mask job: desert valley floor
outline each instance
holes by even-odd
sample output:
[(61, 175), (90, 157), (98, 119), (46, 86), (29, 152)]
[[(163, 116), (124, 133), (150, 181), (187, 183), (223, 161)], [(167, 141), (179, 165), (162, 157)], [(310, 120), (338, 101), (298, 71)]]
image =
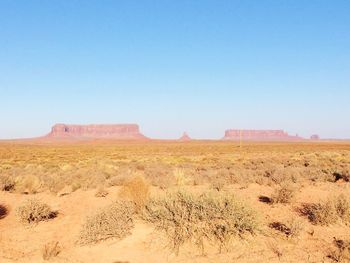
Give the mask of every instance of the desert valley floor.
[[(350, 262), (350, 142), (252, 143), (223, 142), (205, 141), (179, 142), (125, 142), (95, 141), (75, 143), (0, 142), (0, 262), (82, 262), (86, 263), (151, 262)], [(35, 216), (48, 208), (51, 214)]]

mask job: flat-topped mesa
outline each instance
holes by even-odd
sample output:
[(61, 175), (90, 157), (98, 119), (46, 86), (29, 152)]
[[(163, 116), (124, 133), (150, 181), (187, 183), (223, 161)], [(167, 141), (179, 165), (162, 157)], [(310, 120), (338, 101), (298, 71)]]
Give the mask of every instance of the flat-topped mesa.
[(46, 136), (52, 138), (60, 138), (95, 139), (147, 139), (144, 135), (140, 133), (138, 125), (134, 124), (127, 124), (89, 125), (75, 125), (57, 124), (52, 127), (51, 132)]
[(299, 135), (292, 136), (282, 130), (247, 130), (231, 129), (225, 131), (225, 136), (221, 139), (226, 140), (235, 140), (268, 141), (291, 141), (302, 140), (304, 139), (298, 136)]

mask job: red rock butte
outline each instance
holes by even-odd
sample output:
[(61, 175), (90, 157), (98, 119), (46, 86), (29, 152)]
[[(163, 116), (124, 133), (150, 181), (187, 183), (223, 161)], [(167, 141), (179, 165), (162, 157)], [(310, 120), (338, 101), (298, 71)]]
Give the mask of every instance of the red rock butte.
[(192, 140), (186, 132), (182, 133), (184, 134), (179, 138), (179, 141), (191, 141)]
[(115, 139), (128, 140), (143, 139), (147, 139), (139, 130), (139, 126), (136, 124), (107, 124), (97, 125), (77, 125), (55, 124), (52, 128), (50, 133), (45, 137), (48, 138), (77, 139)]
[(303, 140), (303, 138), (298, 136), (299, 135), (294, 136), (290, 135), (282, 130), (247, 130), (231, 129), (225, 131), (225, 136), (221, 139), (226, 140), (234, 140), (267, 141), (294, 141)]

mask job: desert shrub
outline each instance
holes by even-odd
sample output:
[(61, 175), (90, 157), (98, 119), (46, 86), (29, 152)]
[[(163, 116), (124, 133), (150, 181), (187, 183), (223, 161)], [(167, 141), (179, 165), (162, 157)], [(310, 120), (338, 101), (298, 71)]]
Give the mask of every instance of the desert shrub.
[(261, 185), (266, 185), (267, 183), (267, 179), (265, 177), (261, 176), (256, 176), (255, 179), (255, 183)]
[(283, 184), (277, 188), (271, 198), (272, 202), (275, 203), (281, 203), (286, 204), (291, 202), (295, 195), (295, 188), (294, 188), (289, 184)]
[(8, 208), (4, 205), (0, 204), (0, 219), (2, 219), (7, 216), (9, 211), (8, 212)]
[(42, 250), (42, 256), (44, 260), (49, 260), (53, 258), (58, 256), (62, 249), (58, 241), (52, 241), (54, 242), (49, 242), (45, 244)]
[(212, 181), (211, 188), (217, 191), (222, 191), (224, 189), (225, 185), (225, 181), (221, 179), (218, 178), (218, 179), (213, 182)]
[(94, 189), (95, 189), (101, 185), (103, 185), (106, 180), (108, 180), (105, 178), (109, 176), (100, 171), (95, 171), (85, 177), (81, 178), (80, 183), (80, 185), (83, 190)]
[(308, 204), (303, 206), (302, 213), (307, 215), (311, 222), (322, 225), (328, 225), (334, 223), (340, 218), (346, 224), (350, 222), (350, 199), (342, 193), (341, 195), (330, 198), (326, 201), (320, 203), (314, 204)]
[(150, 187), (148, 182), (142, 176), (138, 175), (136, 175), (131, 178), (124, 183), (119, 193), (120, 196), (127, 199), (131, 200), (135, 205), (136, 211), (140, 211), (143, 208), (149, 197), (149, 193)]
[(190, 184), (191, 180), (191, 178), (185, 174), (184, 170), (182, 169), (175, 169), (173, 173), (176, 183), (177, 186), (184, 186)]
[(346, 168), (348, 169), (344, 169), (340, 172), (335, 172), (333, 173), (334, 179), (334, 181), (337, 181), (342, 180), (346, 182), (349, 182), (350, 180), (350, 168)]
[(333, 244), (335, 245), (336, 249), (335, 251), (332, 251), (328, 257), (336, 262), (350, 262), (350, 240), (346, 240), (338, 239), (334, 238)]
[(29, 199), (16, 209), (16, 213), (19, 219), (22, 223), (36, 223), (54, 218), (57, 214), (57, 212), (53, 211), (50, 206), (38, 200), (33, 198), (34, 199)]
[(302, 221), (298, 219), (292, 219), (288, 221), (287, 224), (290, 230), (290, 232), (289, 237), (294, 238), (298, 238), (304, 229), (304, 225)]
[(127, 180), (128, 176), (123, 174), (119, 174), (109, 178), (107, 182), (108, 186), (122, 186)]
[(106, 197), (109, 193), (105, 188), (101, 187), (100, 187), (96, 190), (95, 195), (95, 197)]
[(178, 191), (176, 192), (168, 192), (165, 197), (156, 199), (154, 198), (149, 201), (143, 211), (143, 218), (147, 221), (155, 224), (156, 228), (165, 233), (169, 240), (171, 249), (178, 255), (181, 246), (188, 242), (194, 242), (204, 253), (204, 246), (205, 242), (216, 241), (219, 245), (219, 250), (227, 246), (230, 240), (235, 236), (241, 236), (246, 233), (256, 233), (258, 226), (256, 214), (251, 208), (236, 200), (233, 196), (228, 194), (210, 193), (196, 196), (184, 191)]
[(89, 216), (86, 220), (81, 229), (78, 241), (79, 244), (91, 244), (95, 243), (111, 238), (116, 238), (121, 239), (130, 234), (130, 231), (134, 226), (132, 217), (135, 211), (135, 207), (133, 203), (129, 201), (118, 201), (102, 209), (93, 215)]
[(16, 180), (15, 188), (17, 192), (28, 194), (33, 194), (37, 193), (41, 191), (43, 187), (43, 185), (41, 181), (38, 177), (39, 176), (31, 175), (27, 175), (25, 176), (17, 177)]
[(59, 181), (60, 177), (56, 175), (47, 175), (42, 178), (43, 188), (48, 189), (51, 193), (55, 193), (56, 194), (61, 190), (64, 188), (64, 184), (61, 179)]
[(295, 219), (291, 219), (293, 220), (288, 220), (285, 224), (280, 222), (274, 222), (268, 225), (272, 228), (282, 233), (288, 238), (295, 238), (299, 237), (301, 233), (304, 228), (302, 221)]
[(346, 223), (350, 223), (350, 199), (348, 198), (343, 194), (340, 195), (334, 198), (333, 202), (334, 202), (335, 209), (338, 216)]
[(274, 167), (276, 168), (272, 169), (271, 168), (265, 172), (265, 176), (269, 178), (271, 182), (271, 184), (279, 184), (290, 181), (290, 177), (289, 174), (286, 173), (286, 169), (282, 167)]
[(0, 191), (13, 191), (15, 187), (15, 181), (13, 177), (8, 175), (1, 175), (0, 178)]
[(151, 185), (158, 187), (161, 189), (166, 189), (170, 187), (175, 185), (176, 183), (175, 176), (174, 178), (173, 174), (148, 174), (147, 176), (147, 180), (149, 181)]
[(272, 252), (278, 257), (279, 261), (283, 255), (284, 255), (285, 251), (281, 246), (280, 242), (278, 242), (275, 240), (271, 240), (267, 242), (266, 243), (267, 246), (271, 251)]
[(331, 199), (323, 202), (314, 204), (305, 204), (303, 208), (302, 209), (302, 213), (307, 216), (312, 223), (322, 225), (329, 225), (335, 223), (337, 220), (337, 213), (335, 209), (334, 204)]

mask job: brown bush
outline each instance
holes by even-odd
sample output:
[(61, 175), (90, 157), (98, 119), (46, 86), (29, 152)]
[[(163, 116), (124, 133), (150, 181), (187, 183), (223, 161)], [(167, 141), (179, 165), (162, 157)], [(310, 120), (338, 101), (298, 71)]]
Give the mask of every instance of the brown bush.
[(102, 209), (95, 214), (88, 217), (85, 222), (81, 229), (78, 241), (79, 244), (90, 244), (95, 243), (111, 238), (116, 238), (120, 239), (130, 234), (130, 231), (134, 226), (132, 217), (135, 211), (135, 207), (133, 203), (128, 201), (118, 201)]
[(267, 175), (271, 181), (270, 184), (275, 184), (292, 183), (296, 183), (301, 180), (300, 179), (301, 175), (300, 174), (300, 169), (299, 169), (295, 167), (278, 167), (274, 170), (269, 172)]
[(337, 222), (337, 213), (333, 204), (332, 200), (328, 200), (326, 201), (321, 203), (313, 204), (304, 204), (303, 208), (301, 210), (302, 214), (306, 215), (312, 223), (322, 225), (329, 225), (334, 223)]
[(350, 199), (343, 194), (340, 195), (334, 198), (334, 204), (337, 215), (346, 223), (350, 223)]
[(119, 193), (120, 196), (127, 199), (131, 200), (135, 205), (136, 211), (139, 211), (143, 208), (149, 197), (149, 188), (150, 188), (149, 184), (144, 178), (144, 177), (137, 175), (126, 181), (122, 187), (122, 188)]
[(336, 250), (331, 252), (328, 256), (330, 258), (336, 262), (350, 262), (350, 240), (346, 240), (338, 239), (334, 238), (333, 244), (335, 245), (336, 249)]
[(53, 218), (56, 217), (57, 213), (51, 209), (49, 205), (43, 203), (38, 200), (33, 198), (34, 199), (29, 199), (23, 204), (16, 209), (16, 213), (19, 219), (22, 223), (39, 223), (37, 222), (48, 220)]
[(13, 191), (15, 187), (15, 181), (13, 177), (11, 176), (5, 175), (1, 175), (0, 178), (0, 191)]
[(49, 260), (53, 258), (58, 256), (62, 249), (58, 241), (52, 241), (54, 242), (49, 242), (45, 244), (42, 250), (42, 256), (44, 260)]
[(291, 238), (295, 238), (299, 237), (301, 233), (304, 228), (303, 223), (299, 220), (294, 219), (290, 220), (286, 223), (285, 224), (280, 222), (274, 222), (268, 225), (272, 228), (283, 233), (286, 237)]
[(293, 199), (295, 195), (295, 188), (293, 187), (289, 184), (283, 184), (277, 188), (271, 198), (273, 204), (274, 203), (281, 203), (285, 204), (290, 203)]
[(2, 219), (7, 216), (9, 211), (8, 212), (8, 208), (4, 205), (1, 205), (0, 203), (0, 219)]
[(337, 172), (333, 173), (335, 183), (336, 182), (340, 180), (343, 180), (345, 182), (349, 182), (350, 180), (350, 168), (346, 168), (348, 169), (344, 169), (340, 172)]
[(150, 200), (143, 211), (143, 218), (147, 221), (155, 224), (156, 228), (165, 233), (169, 240), (171, 249), (178, 255), (180, 247), (187, 242), (193, 242), (204, 252), (204, 246), (205, 242), (215, 241), (219, 246), (219, 251), (228, 245), (230, 240), (235, 236), (241, 236), (246, 233), (256, 233), (258, 226), (256, 214), (253, 210), (235, 199), (232, 195), (226, 194), (206, 194), (198, 196), (193, 195), (184, 191), (179, 191), (174, 193), (168, 192), (164, 198)]

